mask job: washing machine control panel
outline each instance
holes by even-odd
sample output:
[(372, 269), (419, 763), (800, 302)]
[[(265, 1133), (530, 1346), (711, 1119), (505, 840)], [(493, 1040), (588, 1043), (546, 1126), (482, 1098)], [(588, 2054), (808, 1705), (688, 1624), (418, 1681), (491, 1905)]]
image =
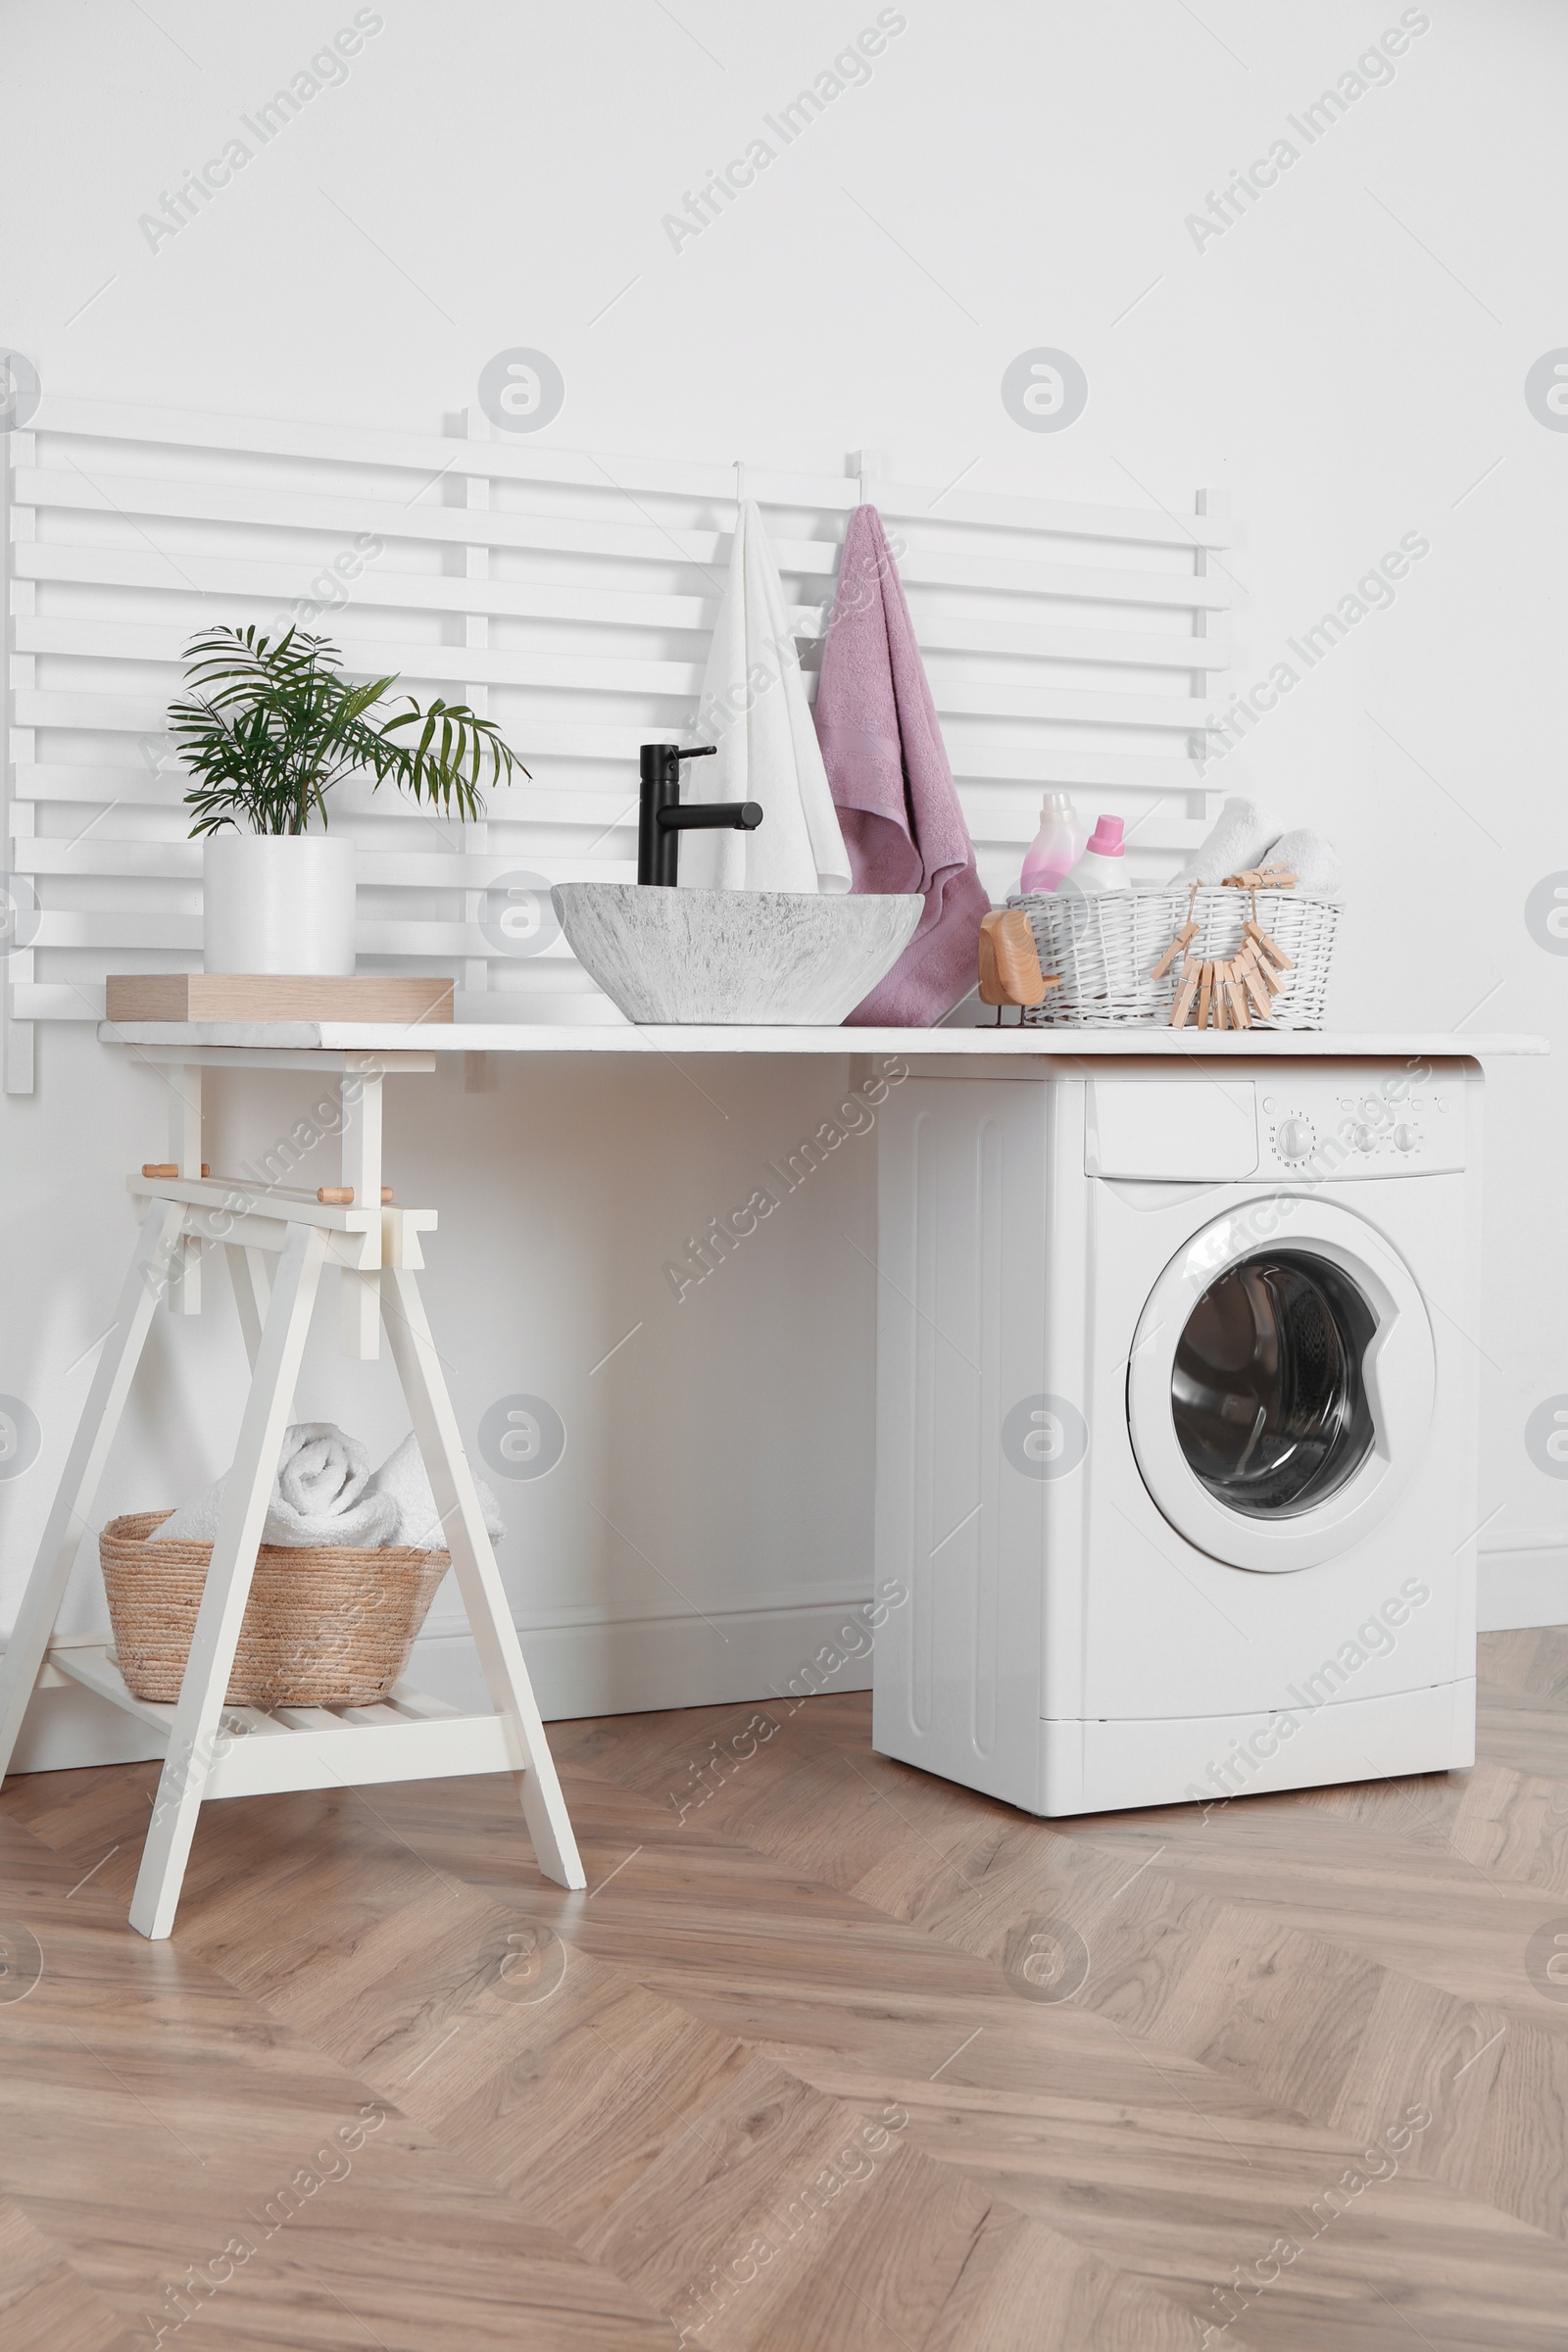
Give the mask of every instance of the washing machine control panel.
[(1464, 1163), (1464, 1086), (1455, 1078), (1435, 1075), (1419, 1082), (1402, 1070), (1362, 1080), (1340, 1073), (1324, 1074), (1287, 1070), (1257, 1088), (1259, 1169), (1300, 1172), (1318, 1182), (1462, 1170)]

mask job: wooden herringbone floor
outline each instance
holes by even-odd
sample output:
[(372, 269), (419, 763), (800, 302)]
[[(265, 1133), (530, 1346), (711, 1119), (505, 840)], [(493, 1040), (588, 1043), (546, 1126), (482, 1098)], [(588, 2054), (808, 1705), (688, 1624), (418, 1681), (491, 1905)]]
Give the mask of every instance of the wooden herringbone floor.
[(677, 2343), (802, 2352), (1152, 2352), (1205, 2343), (1282, 2352), (1543, 2352), (1568, 2343), (1568, 1991), (1546, 1973), (1559, 1928), (1568, 1953), (1568, 1631), (1485, 1638), (1482, 1759), (1472, 1774), (1045, 1825), (871, 1754), (864, 1695), (552, 1727), (593, 1891), (571, 1898), (536, 1879), (509, 1784), (484, 1781), (236, 1801), (205, 1812), (173, 1940), (149, 1946), (124, 1922), (155, 1767), (22, 1778), (0, 1807), (0, 2339), (5, 2352), (308, 2347), (612, 2352)]

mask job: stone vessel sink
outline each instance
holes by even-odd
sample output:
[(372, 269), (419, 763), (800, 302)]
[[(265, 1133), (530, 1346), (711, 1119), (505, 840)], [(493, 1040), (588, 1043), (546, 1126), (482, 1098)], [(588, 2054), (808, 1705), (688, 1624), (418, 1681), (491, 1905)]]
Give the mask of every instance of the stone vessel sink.
[(918, 895), (815, 895), (583, 883), (555, 886), (551, 895), (568, 944), (588, 973), (630, 1020), (639, 1024), (838, 1025), (890, 970), (914, 933), (924, 903)]

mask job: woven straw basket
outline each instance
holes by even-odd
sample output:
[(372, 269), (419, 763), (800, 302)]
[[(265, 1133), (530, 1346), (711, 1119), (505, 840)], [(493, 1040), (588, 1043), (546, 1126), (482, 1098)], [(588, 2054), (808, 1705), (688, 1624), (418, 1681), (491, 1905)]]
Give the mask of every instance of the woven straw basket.
[(1070, 891), (1011, 898), (1007, 905), (1024, 908), (1034, 933), (1043, 971), (1060, 975), (1060, 987), (1049, 990), (1043, 1004), (1023, 1010), (1025, 1024), (1045, 1026), (1157, 1025), (1168, 1022), (1179, 981), (1181, 960), (1157, 982), (1151, 973), (1190, 915), (1200, 928), (1185, 955), (1195, 959), (1228, 959), (1241, 951), (1244, 925), (1254, 911), (1259, 924), (1293, 961), (1267, 1018), (1253, 1012), (1254, 1027), (1277, 1030), (1320, 1029), (1324, 1026), (1326, 994), (1342, 903), (1295, 891), (1257, 891), (1216, 886), (1197, 890), (1122, 891), (1095, 897)]
[[(406, 1547), (264, 1547), (260, 1548), (226, 1695), (227, 1703), (268, 1709), (281, 1705), (368, 1705), (383, 1699), (395, 1684), (450, 1562), (449, 1552)], [(100, 1534), (100, 1556), (120, 1670), (130, 1692), (144, 1699), (167, 1702), (177, 1700), (213, 1548), (210, 1543), (147, 1540), (170, 1511), (119, 1516)]]

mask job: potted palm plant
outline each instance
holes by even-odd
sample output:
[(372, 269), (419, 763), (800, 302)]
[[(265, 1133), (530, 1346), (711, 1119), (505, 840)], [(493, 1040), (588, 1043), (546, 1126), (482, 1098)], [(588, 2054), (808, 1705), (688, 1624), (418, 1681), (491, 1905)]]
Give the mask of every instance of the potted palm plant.
[(409, 695), (397, 710), (385, 708), (397, 676), (351, 683), (341, 675), (342, 656), (332, 642), (290, 628), (280, 638), (220, 625), (195, 638), (186, 651), (186, 699), (170, 706), (171, 731), (193, 784), (184, 801), (193, 813), (192, 838), (204, 838), (204, 962), (209, 973), (351, 974), (355, 968), (355, 884), (353, 845), (327, 837), (327, 795), (345, 776), (361, 772), (468, 820), (481, 813), (480, 784), (527, 774), (492, 723), (463, 705), (434, 700), (425, 710)]

